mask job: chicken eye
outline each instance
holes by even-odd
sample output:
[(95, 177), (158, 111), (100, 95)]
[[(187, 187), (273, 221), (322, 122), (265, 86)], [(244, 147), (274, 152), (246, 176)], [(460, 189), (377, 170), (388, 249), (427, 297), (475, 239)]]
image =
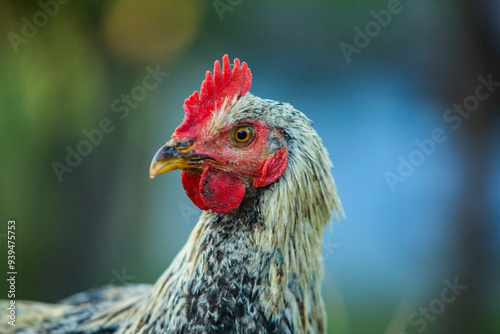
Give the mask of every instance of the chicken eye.
[(249, 126), (241, 126), (243, 127), (239, 127), (234, 130), (234, 134), (233, 136), (235, 141), (240, 144), (244, 144), (249, 143), (253, 136), (254, 132), (253, 128)]

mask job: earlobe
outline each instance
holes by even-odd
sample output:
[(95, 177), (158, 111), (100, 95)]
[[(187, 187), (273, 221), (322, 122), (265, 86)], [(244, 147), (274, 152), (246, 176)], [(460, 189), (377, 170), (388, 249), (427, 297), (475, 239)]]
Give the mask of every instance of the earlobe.
[(282, 148), (276, 152), (273, 156), (265, 160), (260, 172), (260, 175), (255, 178), (253, 182), (253, 187), (261, 187), (266, 186), (273, 183), (280, 178), (285, 171), (287, 167), (288, 161), (288, 153), (286, 149)]

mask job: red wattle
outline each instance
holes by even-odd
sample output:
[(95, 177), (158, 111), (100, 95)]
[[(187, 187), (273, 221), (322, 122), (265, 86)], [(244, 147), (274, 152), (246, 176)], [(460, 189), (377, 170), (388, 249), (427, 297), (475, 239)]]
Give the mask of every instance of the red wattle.
[(245, 183), (239, 178), (227, 172), (216, 169), (212, 167), (207, 167), (201, 176), (201, 197), (206, 205), (216, 213), (227, 214), (239, 207), (245, 195)]
[(288, 153), (286, 149), (280, 149), (270, 158), (266, 159), (260, 171), (260, 175), (254, 179), (253, 183), (254, 187), (261, 187), (266, 186), (274, 182), (282, 176), (286, 169), (288, 164)]
[(201, 197), (200, 184), (201, 179), (200, 174), (187, 170), (183, 169), (181, 173), (181, 179), (184, 190), (185, 189), (186, 193), (192, 201), (199, 209), (204, 210), (208, 210), (209, 208), (205, 203)]

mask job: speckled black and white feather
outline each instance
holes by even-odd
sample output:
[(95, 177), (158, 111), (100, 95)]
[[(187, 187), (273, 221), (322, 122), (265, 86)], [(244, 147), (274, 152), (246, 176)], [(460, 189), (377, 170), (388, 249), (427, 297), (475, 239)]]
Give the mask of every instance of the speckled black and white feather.
[[(81, 310), (89, 305), (89, 301), (75, 305), (56, 305), (51, 312), (56, 315), (41, 322), (45, 328), (65, 328), (72, 333), (319, 333), (326, 333), (326, 316), (321, 295), (322, 267), (321, 253), (322, 233), (333, 212), (342, 213), (342, 208), (330, 170), (332, 166), (326, 150), (308, 118), (288, 104), (259, 98), (248, 93), (238, 99), (234, 99), (215, 112), (205, 131), (216, 133), (230, 124), (257, 118), (283, 134), (280, 138), (268, 138), (266, 148), (270, 154), (283, 147), (288, 150), (288, 167), (279, 180), (268, 186), (256, 189), (247, 184), (247, 190), (240, 208), (226, 215), (204, 211), (185, 245), (169, 267), (153, 286), (137, 288), (135, 293), (124, 293), (111, 301), (99, 299), (93, 303), (93, 309), (87, 313)], [(84, 312), (79, 317), (75, 312)]]

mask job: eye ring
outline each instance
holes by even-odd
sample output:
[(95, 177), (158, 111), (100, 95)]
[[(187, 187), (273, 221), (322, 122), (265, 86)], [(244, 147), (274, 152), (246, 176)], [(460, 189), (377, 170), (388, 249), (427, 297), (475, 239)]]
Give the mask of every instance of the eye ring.
[(239, 126), (235, 128), (232, 132), (231, 137), (237, 145), (248, 145), (251, 141), (254, 135), (254, 131), (253, 127), (246, 125), (242, 126)]

